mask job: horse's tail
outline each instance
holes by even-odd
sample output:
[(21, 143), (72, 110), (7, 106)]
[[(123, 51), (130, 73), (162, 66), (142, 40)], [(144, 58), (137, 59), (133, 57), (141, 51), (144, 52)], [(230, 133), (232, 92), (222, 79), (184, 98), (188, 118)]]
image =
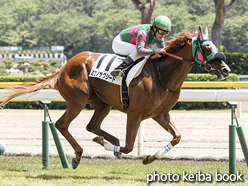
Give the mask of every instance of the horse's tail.
[(5, 105), (12, 99), (18, 96), (28, 93), (34, 93), (44, 88), (54, 89), (57, 90), (57, 82), (59, 73), (61, 70), (61, 69), (49, 76), (39, 79), (35, 79), (29, 80), (19, 85), (13, 86), (5, 89), (1, 92), (0, 93), (0, 97), (5, 98), (5, 100), (1, 103), (0, 104), (0, 108), (1, 108)]

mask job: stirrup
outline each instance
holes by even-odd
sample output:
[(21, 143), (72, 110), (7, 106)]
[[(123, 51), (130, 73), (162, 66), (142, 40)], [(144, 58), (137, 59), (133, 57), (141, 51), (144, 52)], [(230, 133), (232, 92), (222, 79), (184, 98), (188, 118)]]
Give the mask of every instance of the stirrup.
[(124, 73), (128, 68), (133, 61), (131, 57), (130, 59), (129, 55), (128, 57), (126, 57), (118, 67), (110, 73), (112, 76), (117, 77), (124, 77), (125, 75)]
[(111, 72), (111, 75), (115, 77), (124, 77), (125, 76), (124, 72), (119, 69), (115, 69), (115, 70)]

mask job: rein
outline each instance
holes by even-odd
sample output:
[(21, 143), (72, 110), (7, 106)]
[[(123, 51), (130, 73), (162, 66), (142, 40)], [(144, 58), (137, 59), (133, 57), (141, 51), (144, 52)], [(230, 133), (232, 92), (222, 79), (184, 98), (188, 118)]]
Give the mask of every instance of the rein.
[[(170, 56), (179, 60), (185, 61), (189, 62), (194, 65), (197, 64), (201, 66), (203, 65), (197, 63), (197, 62), (189, 60), (179, 56), (166, 52), (162, 53), (169, 56)], [(202, 40), (200, 41), (199, 39), (198, 37), (197, 42), (197, 49), (198, 47), (203, 56), (204, 60), (204, 62), (205, 60), (208, 65), (209, 63), (209, 62), (206, 57), (202, 49), (201, 44), (202, 43), (206, 41), (212, 41), (209, 39)], [(151, 59), (155, 59), (161, 57), (161, 55), (160, 54), (156, 54), (152, 56), (151, 55)], [(195, 51), (195, 55), (196, 57), (197, 50)]]
[[(166, 52), (162, 53), (172, 57), (180, 60), (189, 62), (193, 64), (197, 63), (196, 62), (186, 59), (176, 55)], [(161, 57), (160, 54), (156, 54), (152, 56), (151, 55), (151, 59), (155, 59)]]

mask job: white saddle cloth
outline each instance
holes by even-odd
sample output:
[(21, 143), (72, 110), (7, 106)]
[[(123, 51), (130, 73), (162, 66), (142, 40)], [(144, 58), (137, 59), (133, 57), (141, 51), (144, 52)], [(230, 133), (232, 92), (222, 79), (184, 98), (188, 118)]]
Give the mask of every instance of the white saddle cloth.
[[(99, 56), (90, 72), (89, 76), (91, 77), (95, 77), (118, 85), (121, 85), (123, 77), (114, 77), (110, 74), (115, 68), (121, 64), (124, 58), (114, 54), (104, 54), (100, 56)], [(135, 65), (129, 72), (127, 76), (126, 81), (127, 87), (131, 83), (132, 79), (136, 77), (141, 73), (142, 69), (146, 62), (149, 57), (150, 56), (146, 56), (145, 59), (144, 59)]]

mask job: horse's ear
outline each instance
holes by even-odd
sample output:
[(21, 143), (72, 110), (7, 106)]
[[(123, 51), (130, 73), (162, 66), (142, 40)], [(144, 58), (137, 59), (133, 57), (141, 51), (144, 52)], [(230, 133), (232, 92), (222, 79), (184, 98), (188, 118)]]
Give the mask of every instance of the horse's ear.
[(203, 40), (202, 28), (200, 24), (198, 31), (198, 37), (200, 41)]
[(209, 28), (205, 27), (204, 32), (205, 36), (209, 38), (208, 29)]

